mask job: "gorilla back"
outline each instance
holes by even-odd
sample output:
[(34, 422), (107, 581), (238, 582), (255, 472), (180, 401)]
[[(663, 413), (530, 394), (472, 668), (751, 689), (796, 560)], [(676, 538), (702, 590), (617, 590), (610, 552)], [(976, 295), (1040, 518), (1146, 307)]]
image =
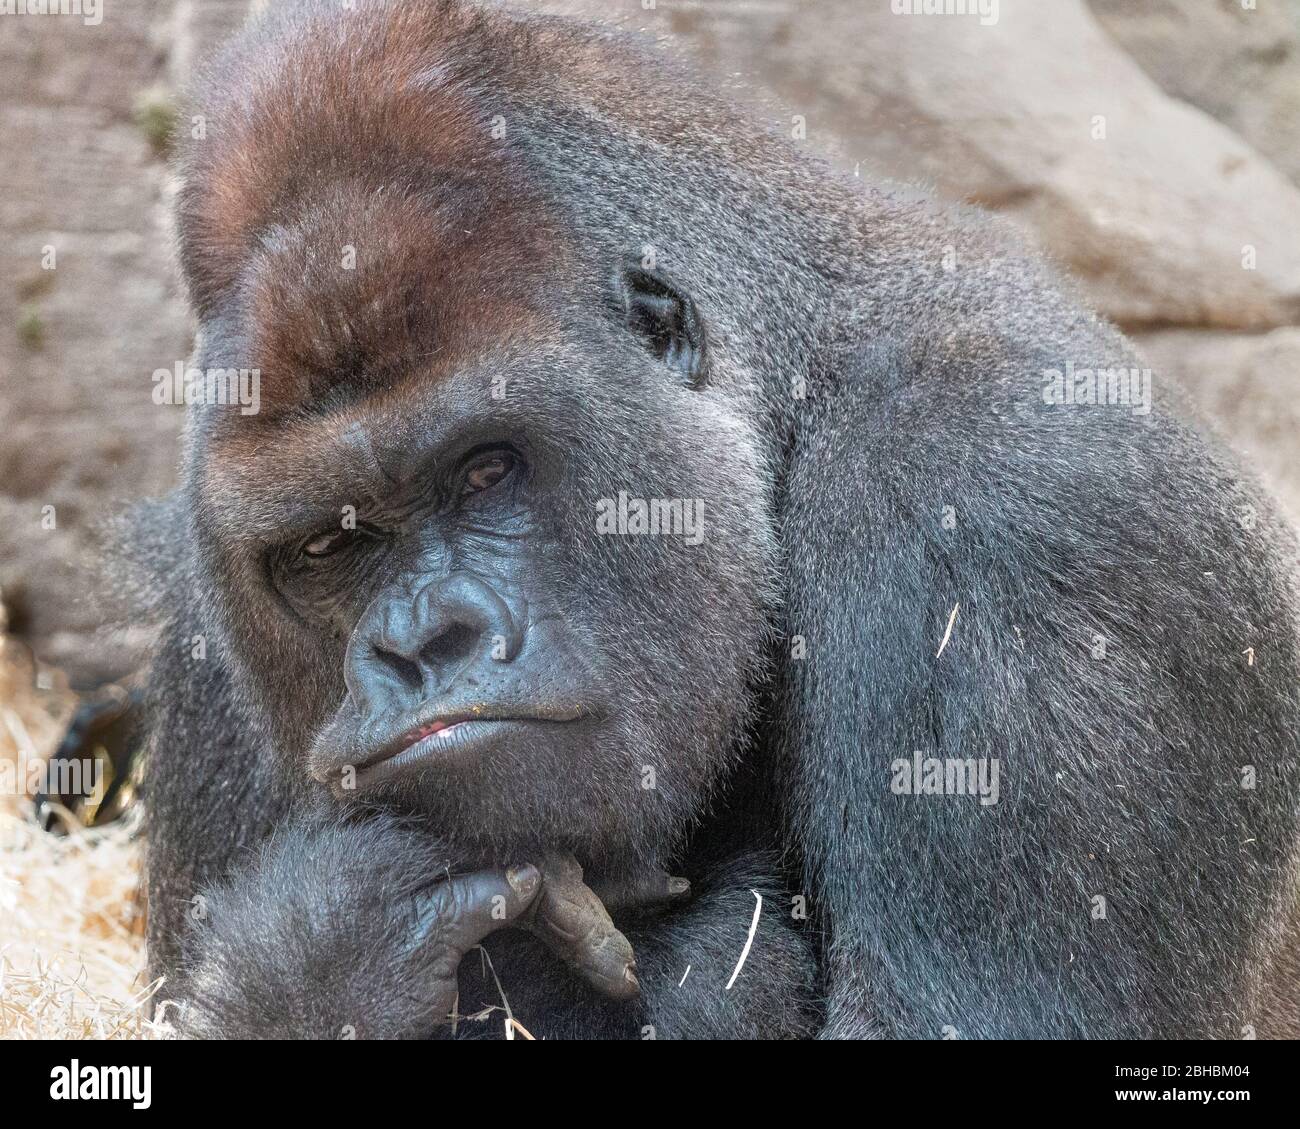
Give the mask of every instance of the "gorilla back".
[[(1300, 1011), (1277, 971), (1297, 902), (1300, 781), (1295, 541), (1270, 504), (1186, 409), (1166, 373), (1147, 384), (1134, 351), (989, 217), (850, 182), (712, 94), (662, 54), (601, 28), (442, 0), (292, 7), (247, 30), (214, 65), (199, 107), (207, 133), (187, 144), (179, 209), (182, 265), (201, 329), (196, 367), (260, 371), (260, 411), (205, 403), (192, 407), (183, 508), (190, 544), (156, 681), (151, 777), (151, 957), (155, 972), (175, 972), (193, 893), (238, 872), (240, 852), (300, 812), (390, 809), (425, 822), (475, 866), (571, 850), (594, 881), (663, 869), (702, 881), (727, 851), (776, 846), (817, 914), (825, 1035), (1200, 1036), (1287, 1030)], [(969, 795), (978, 767), (998, 789)]]

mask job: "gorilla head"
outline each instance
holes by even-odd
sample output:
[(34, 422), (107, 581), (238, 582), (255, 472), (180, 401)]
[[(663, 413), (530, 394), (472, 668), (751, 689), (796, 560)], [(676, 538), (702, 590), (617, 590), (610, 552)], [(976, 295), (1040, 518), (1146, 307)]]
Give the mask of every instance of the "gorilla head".
[[(527, 154), (493, 135), (493, 106), (475, 103), (450, 76), (408, 72), (365, 56), (371, 41), (353, 36), (348, 55), (293, 55), (291, 64), (261, 69), (250, 95), (236, 82), (212, 114), (222, 127), (191, 147), (181, 210), (184, 265), (202, 325), (198, 367), (259, 370), (260, 411), (206, 405), (187, 476), (208, 603), (249, 711), (269, 729), (280, 766), (341, 796), (426, 813), (441, 830), (491, 856), (556, 842), (609, 866), (666, 852), (707, 802), (743, 726), (766, 644), (774, 539), (771, 492), (757, 438), (736, 404), (725, 339), (710, 339), (709, 311), (633, 245), (587, 244), (530, 172)], [(300, 95), (315, 84), (330, 91), (364, 82), (368, 96), (346, 102)], [(435, 129), (423, 130), (435, 84), (445, 85)], [(298, 89), (300, 113), (265, 116)]]

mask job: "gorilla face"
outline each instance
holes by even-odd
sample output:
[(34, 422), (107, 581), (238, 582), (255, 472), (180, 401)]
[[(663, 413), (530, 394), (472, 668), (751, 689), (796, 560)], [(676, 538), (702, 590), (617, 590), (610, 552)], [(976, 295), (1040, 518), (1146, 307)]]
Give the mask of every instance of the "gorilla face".
[[(591, 863), (666, 853), (707, 802), (742, 729), (765, 647), (772, 552), (769, 490), (752, 436), (709, 382), (703, 318), (690, 298), (660, 275), (629, 267), (618, 270), (614, 302), (550, 295), (543, 310), (512, 309), (472, 325), (439, 318), (440, 339), (424, 354), (377, 374), (361, 350), (330, 380), (281, 367), (262, 379), (311, 392), (291, 402), (270, 392), (271, 410), (257, 416), (209, 413), (197, 471), (199, 544), (222, 580), (210, 596), (251, 700), (267, 701), (276, 758), (341, 800), (380, 804), (428, 816), (442, 832), (494, 859), (537, 846), (564, 846)], [(230, 364), (237, 342), (258, 342), (258, 326), (206, 333), (203, 366)], [(349, 324), (351, 344), (365, 336)]]

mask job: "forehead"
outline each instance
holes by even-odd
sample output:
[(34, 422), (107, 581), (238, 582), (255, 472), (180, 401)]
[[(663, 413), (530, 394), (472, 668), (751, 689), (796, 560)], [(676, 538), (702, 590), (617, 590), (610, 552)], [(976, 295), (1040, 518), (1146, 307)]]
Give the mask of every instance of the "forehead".
[(539, 318), (544, 303), (554, 303), (565, 260), (560, 240), (543, 225), (519, 224), (519, 215), (502, 216), (499, 206), (470, 187), (449, 185), (437, 200), (376, 189), (363, 182), (332, 183), (307, 194), (259, 235), (239, 289), (239, 319), (248, 363), (260, 371), (263, 412), (273, 417), (336, 403), (391, 387), (415, 370), (429, 378), (491, 339), (518, 335)]
[(204, 101), (214, 129), (187, 147), (177, 215), (181, 254), (189, 289), (205, 326), (217, 320), (234, 325), (245, 364), (261, 371), (263, 413), (284, 414), (352, 392), (369, 393), (390, 385), (420, 359), (459, 349), (490, 331), (508, 332), (553, 293), (557, 283), (575, 276), (576, 245), (567, 215), (527, 149), (495, 128), (502, 98), (446, 65), (455, 28), (414, 6), (395, 11), (392, 25), (358, 13), (341, 22), (288, 21), (263, 43), (264, 59), (220, 76)]

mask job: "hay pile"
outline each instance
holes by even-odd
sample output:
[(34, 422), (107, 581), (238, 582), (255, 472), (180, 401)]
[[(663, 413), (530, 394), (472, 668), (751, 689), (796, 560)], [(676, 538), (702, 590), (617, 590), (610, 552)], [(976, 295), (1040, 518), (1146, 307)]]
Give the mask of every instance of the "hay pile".
[[(146, 1019), (142, 1007), (152, 991), (144, 981), (143, 905), (139, 897), (141, 843), (130, 820), (93, 830), (80, 829), (69, 817), (70, 833), (62, 837), (43, 832), (34, 819), (32, 798), (8, 788), (0, 796), (0, 1038), (148, 1038), (166, 1035), (166, 1028)], [(26, 758), (44, 757), (54, 749), (75, 701), (58, 674), (37, 667), (21, 645), (0, 633), (0, 759), (16, 767)]]

